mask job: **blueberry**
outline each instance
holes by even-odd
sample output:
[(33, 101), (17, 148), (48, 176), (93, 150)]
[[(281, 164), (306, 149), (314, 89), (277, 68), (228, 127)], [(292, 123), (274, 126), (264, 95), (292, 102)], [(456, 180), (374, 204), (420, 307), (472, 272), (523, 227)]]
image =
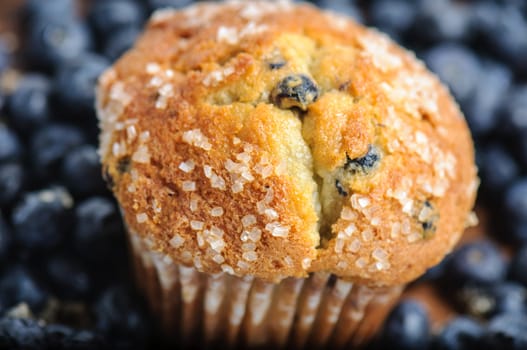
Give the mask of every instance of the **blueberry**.
[(518, 157), (523, 167), (523, 171), (527, 173), (527, 130), (523, 130), (525, 131), (519, 133), (518, 140), (519, 140), (518, 151)]
[(19, 303), (24, 302), (30, 307), (33, 312), (41, 310), (47, 299), (47, 293), (37, 280), (33, 277), (27, 269), (21, 266), (11, 266), (0, 279), (0, 303), (7, 307), (11, 307)]
[(106, 290), (100, 297), (96, 303), (95, 307), (96, 323), (96, 329), (119, 340), (127, 340), (133, 342), (140, 343), (146, 340), (149, 330), (146, 315), (141, 304), (127, 291), (125, 287), (115, 286)]
[(470, 97), (474, 95), (482, 73), (479, 59), (471, 50), (466, 47), (459, 44), (449, 43), (440, 44), (425, 52), (424, 59), (428, 67), (439, 76), (439, 77), (451, 90), (455, 98), (463, 105)]
[(507, 213), (507, 216), (512, 220), (518, 222), (527, 222), (527, 177), (521, 177), (514, 182), (506, 189), (504, 197), (504, 203), (503, 203)]
[[(5, 260), (7, 260), (11, 247), (12, 238), (10, 229), (4, 219), (2, 215), (2, 213), (0, 213), (0, 262), (5, 262)], [(0, 301), (0, 308), (1, 310), (1, 305), (2, 303), (0, 299)]]
[(527, 245), (525, 245), (520, 249), (518, 250), (511, 260), (509, 267), (509, 277), (510, 279), (519, 283), (526, 287), (527, 287)]
[(49, 79), (43, 75), (37, 74), (28, 74), (23, 77), (14, 91), (9, 97), (7, 103), (11, 122), (17, 129), (26, 133), (33, 129), (41, 126), (49, 120), (51, 112), (51, 104), (50, 100), (51, 92), (51, 83)]
[(489, 285), (503, 280), (506, 274), (507, 264), (495, 245), (487, 241), (477, 241), (466, 244), (457, 250), (453, 252), (447, 263), (445, 276), (448, 283), (456, 288), (467, 284), (484, 285)]
[(103, 53), (105, 57), (112, 61), (116, 60), (130, 48), (132, 47), (135, 41), (140, 33), (139, 29), (133, 27), (129, 27), (110, 33), (106, 39), (103, 47)]
[(489, 288), (489, 293), (493, 301), (493, 306), (489, 314), (494, 315), (508, 313), (525, 313), (527, 310), (526, 306), (527, 296), (527, 292), (524, 287), (516, 283), (510, 282), (506, 282), (495, 285)]
[(527, 85), (517, 85), (512, 88), (505, 98), (503, 102), (502, 119), (503, 117), (502, 128), (504, 133), (512, 134), (514, 132), (527, 133)]
[(446, 267), (448, 259), (450, 258), (450, 255), (448, 255), (438, 264), (430, 268), (419, 278), (418, 282), (422, 282), (429, 281), (433, 282), (438, 281), (442, 278), (444, 277)]
[[(0, 89), (0, 113), (4, 113), (6, 109), (6, 102), (7, 98), (5, 93), (6, 92), (2, 90), (4, 89)], [(3, 71), (0, 71), (0, 75), (2, 72)]]
[(94, 54), (87, 54), (79, 58), (66, 63), (60, 66), (56, 74), (54, 88), (57, 98), (65, 112), (74, 121), (80, 117), (87, 117), (94, 118), (95, 94), (95, 88), (99, 75), (109, 66), (110, 62), (104, 57)]
[(347, 16), (353, 19), (358, 22), (363, 22), (363, 17), (359, 9), (354, 5), (352, 1), (332, 0), (317, 0), (316, 3), (319, 7)]
[(423, 238), (430, 238), (435, 234), (436, 230), (437, 221), (439, 220), (439, 213), (434, 206), (428, 199), (418, 204), (419, 211), (413, 216), (420, 224), (423, 231)]
[(370, 10), (371, 23), (382, 31), (388, 34), (393, 38), (397, 40), (408, 31), (414, 22), (417, 11), (417, 6), (406, 0), (377, 0), (372, 2), (371, 1)]
[(481, 180), (482, 178), (481, 190), (485, 192), (484, 195), (490, 198), (493, 198), (502, 193), (510, 183), (518, 177), (520, 172), (520, 169), (515, 160), (500, 144), (492, 143), (480, 149), (481, 161), (479, 165)]
[(358, 158), (352, 159), (346, 154), (346, 162), (344, 165), (344, 169), (352, 174), (362, 173), (367, 174), (368, 173), (377, 166), (380, 160), (381, 156), (379, 149), (375, 146), (369, 145), (367, 153), (363, 156)]
[(472, 133), (476, 136), (486, 135), (492, 132), (499, 122), (499, 110), (503, 101), (505, 100), (512, 81), (512, 75), (510, 69), (506, 66), (493, 61), (483, 61), (482, 68), (483, 74), (478, 75), (478, 82), (473, 91), (473, 94), (467, 98), (462, 106)]
[(44, 1), (40, 0), (26, 0), (24, 7), (24, 12), (26, 16), (30, 22), (34, 22), (40, 20), (52, 19), (57, 17), (62, 18), (73, 18), (76, 11), (76, 7), (75, 0), (48, 0)]
[(471, 36), (471, 27), (472, 15), (469, 7), (462, 3), (450, 0), (440, 0), (430, 1), (424, 0), (419, 2), (415, 24), (412, 33), (420, 40), (426, 43), (431, 43), (451, 41), (463, 41), (467, 39)]
[(89, 19), (92, 26), (98, 34), (103, 36), (110, 32), (130, 26), (139, 28), (145, 19), (145, 14), (143, 9), (139, 3), (133, 1), (121, 0), (112, 0), (108, 1), (98, 1), (90, 8)]
[(460, 289), (456, 295), (456, 301), (461, 309), (471, 315), (478, 317), (483, 317), (487, 318), (498, 314), (507, 313), (521, 313), (527, 311), (525, 306), (526, 298), (526, 291), (524, 287), (516, 283), (510, 282), (506, 282), (488, 286), (466, 286)]
[(492, 349), (509, 350), (522, 350), (527, 348), (527, 316), (516, 313), (514, 314), (502, 314), (495, 317), (489, 322), (487, 329), (483, 337), (484, 343), (483, 349), (494, 350)]
[(103, 193), (106, 189), (102, 176), (101, 168), (96, 147), (89, 145), (84, 145), (71, 150), (66, 156), (62, 164), (61, 174), (65, 184), (73, 193), (81, 196), (85, 196), (91, 194), (98, 194)]
[(154, 11), (163, 8), (169, 8), (167, 7), (175, 8), (179, 8), (184, 7), (191, 4), (194, 0), (147, 0), (150, 10)]
[(527, 243), (527, 220), (509, 220), (506, 225), (508, 234), (504, 238), (508, 239), (513, 242), (517, 242), (521, 244)]
[[(100, 350), (108, 349), (112, 349), (115, 347), (110, 347), (104, 339), (98, 334), (90, 330), (81, 330), (83, 331), (76, 332), (66, 337), (62, 342), (59, 348), (70, 350), (83, 350), (102, 349)], [(129, 348), (137, 348), (133, 346)]]
[(24, 167), (17, 163), (7, 163), (5, 164), (0, 164), (0, 208), (4, 208), (14, 203), (20, 196), (25, 187), (25, 172)]
[(317, 100), (320, 94), (319, 89), (314, 81), (304, 74), (294, 74), (284, 77), (273, 90), (271, 94), (271, 98), (274, 104), (280, 108), (287, 109), (294, 107), (300, 108), (301, 110), (305, 111), (309, 105)]
[(11, 54), (12, 56), (12, 53), (10, 49), (4, 40), (0, 38), (0, 73), (1, 73), (7, 69), (10, 65), (12, 59)]
[(53, 256), (46, 264), (46, 273), (48, 277), (48, 280), (54, 289), (54, 294), (62, 298), (71, 299), (81, 299), (87, 296), (91, 290), (91, 278), (83, 266), (70, 257), (62, 256)]
[(23, 152), (22, 149), (22, 145), (17, 135), (14, 131), (3, 124), (0, 123), (0, 164), (9, 161), (18, 160), (21, 156)]
[(90, 197), (77, 205), (75, 209), (76, 225), (74, 232), (75, 238), (75, 243), (79, 252), (82, 257), (91, 262), (95, 262), (104, 258), (105, 263), (108, 259), (113, 258), (112, 251), (115, 252), (115, 244), (120, 238), (124, 237), (122, 223), (115, 204), (109, 199), (102, 197)]
[(517, 7), (509, 5), (499, 6), (492, 4), (482, 4), (476, 7), (473, 24), (480, 36), (494, 51), (497, 55), (506, 60), (508, 64), (521, 74), (527, 74), (527, 63), (524, 58), (527, 54), (527, 22), (524, 16)]
[(479, 323), (468, 317), (460, 316), (449, 322), (435, 339), (433, 349), (438, 350), (454, 350), (475, 349), (479, 347), (481, 339), (484, 333), (484, 328)]
[(66, 341), (74, 335), (74, 330), (66, 325), (60, 324), (49, 324), (44, 327), (44, 331), (45, 335), (46, 343), (49, 349), (65, 349), (64, 345), (65, 345)]
[(36, 320), (5, 317), (5, 318), (0, 319), (0, 348), (4, 349), (39, 350), (46, 348), (44, 329)]
[(276, 70), (281, 68), (285, 66), (286, 64), (285, 60), (282, 58), (281, 58), (268, 62), (268, 65), (271, 70)]
[(65, 62), (79, 57), (90, 49), (92, 45), (92, 39), (89, 31), (85, 24), (76, 20), (69, 18), (54, 17), (52, 18), (40, 19), (31, 25), (26, 45), (28, 58), (35, 67), (50, 70), (52, 70)]
[(37, 130), (31, 140), (31, 164), (36, 174), (45, 179), (49, 179), (53, 178), (59, 169), (62, 160), (71, 149), (84, 143), (85, 139), (83, 134), (78, 128), (64, 124), (49, 124)]
[(349, 194), (348, 193), (345, 188), (342, 184), (339, 179), (336, 179), (335, 182), (335, 186), (337, 190), (338, 194), (344, 197), (345, 197)]
[(12, 214), (12, 222), (15, 230), (14, 239), (20, 246), (31, 250), (53, 248), (62, 243), (66, 234), (70, 228), (72, 217), (70, 213), (73, 201), (69, 193), (63, 187), (53, 187), (51, 188), (29, 193), (14, 207)]
[[(497, 15), (503, 11), (503, 7), (495, 1), (479, 1), (474, 3), (472, 7), (473, 14), (471, 20), (471, 24), (470, 24), (475, 36), (479, 36), (484, 38), (484, 39), (488, 40), (488, 36), (496, 25), (497, 19)], [(483, 47), (488, 51), (490, 47)]]
[(383, 348), (412, 350), (410, 349), (425, 349), (428, 343), (428, 339), (430, 330), (429, 320), (427, 312), (421, 304), (412, 300), (404, 300), (397, 305), (390, 313), (387, 318), (384, 325), (381, 336), (381, 343), (384, 347)]

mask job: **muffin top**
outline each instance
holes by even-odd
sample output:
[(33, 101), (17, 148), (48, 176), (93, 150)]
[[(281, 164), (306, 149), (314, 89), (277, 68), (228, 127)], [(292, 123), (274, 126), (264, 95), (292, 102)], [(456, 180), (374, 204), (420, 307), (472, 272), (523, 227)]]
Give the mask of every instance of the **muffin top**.
[(305, 277), (311, 272), (324, 271), (353, 281), (379, 286), (406, 283), (440, 261), (453, 247), (461, 235), (474, 202), (477, 184), (472, 141), (463, 115), (444, 86), (412, 54), (397, 46), (382, 34), (354, 23), (350, 19), (303, 4), (246, 1), (222, 3), (201, 3), (180, 11), (166, 10), (154, 13), (137, 44), (101, 76), (97, 91), (97, 108), (101, 126), (100, 151), (105, 177), (118, 200), (130, 233), (142, 237), (152, 249), (166, 254), (169, 260), (190, 266), (207, 273), (226, 273), (275, 281), (288, 277)]

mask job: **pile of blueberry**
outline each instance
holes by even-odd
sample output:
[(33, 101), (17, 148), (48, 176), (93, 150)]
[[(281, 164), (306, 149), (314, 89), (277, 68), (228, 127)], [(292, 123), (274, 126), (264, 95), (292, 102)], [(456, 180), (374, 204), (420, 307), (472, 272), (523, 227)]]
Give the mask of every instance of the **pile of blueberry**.
[[(26, 0), (19, 12), (19, 48), (14, 52), (9, 42), (0, 38), (0, 349), (145, 349), (157, 346), (155, 326), (133, 286), (124, 231), (115, 202), (104, 184), (96, 151), (98, 131), (94, 109), (94, 85), (99, 74), (131, 45), (151, 12), (159, 7), (188, 5), (192, 0)], [(425, 305), (413, 300), (402, 301), (392, 312), (371, 348), (410, 349), (527, 349), (527, 1), (520, 0), (316, 0), (319, 6), (347, 14), (359, 21), (379, 28), (404, 46), (413, 50), (450, 88), (464, 112), (474, 135), (481, 178), (479, 206), (490, 209), (492, 238), (468, 244), (455, 252), (418, 282), (435, 284), (444, 297), (461, 315), (439, 329), (433, 328)], [(512, 259), (501, 253), (503, 246), (511, 252)]]

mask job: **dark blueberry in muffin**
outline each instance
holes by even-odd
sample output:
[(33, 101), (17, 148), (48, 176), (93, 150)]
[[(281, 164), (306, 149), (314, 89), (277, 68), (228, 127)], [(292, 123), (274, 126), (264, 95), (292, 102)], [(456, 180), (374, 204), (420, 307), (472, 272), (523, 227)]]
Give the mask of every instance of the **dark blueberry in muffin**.
[(117, 168), (118, 172), (122, 174), (128, 172), (130, 167), (131, 161), (132, 160), (128, 157), (123, 157), (118, 160)]
[(285, 60), (283, 59), (277, 59), (268, 63), (269, 68), (273, 70), (276, 70), (281, 68), (285, 66), (286, 64)]
[(436, 224), (439, 218), (439, 214), (433, 205), (429, 200), (425, 200), (417, 205), (416, 210), (414, 217), (420, 224), (422, 228), (424, 238), (429, 238), (435, 234), (436, 228)]
[(272, 92), (272, 100), (274, 104), (283, 109), (287, 109), (295, 107), (305, 111), (309, 105), (317, 100), (320, 92), (315, 82), (307, 76), (303, 74), (293, 74), (295, 75), (290, 75), (281, 80)]
[(339, 195), (343, 196), (344, 197), (348, 195), (348, 193), (345, 188), (340, 181), (341, 180), (336, 179), (335, 182), (335, 186)]
[(344, 165), (344, 169), (352, 174), (362, 173), (363, 174), (367, 174), (373, 169), (377, 166), (381, 158), (380, 152), (376, 146), (369, 145), (367, 153), (363, 156), (358, 158), (352, 159), (346, 155), (346, 162)]

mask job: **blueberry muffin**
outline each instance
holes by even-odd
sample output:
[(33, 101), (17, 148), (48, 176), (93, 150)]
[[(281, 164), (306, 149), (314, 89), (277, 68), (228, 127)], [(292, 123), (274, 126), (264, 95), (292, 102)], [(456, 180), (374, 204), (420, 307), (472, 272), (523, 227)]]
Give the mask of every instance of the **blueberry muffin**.
[(359, 343), (370, 336), (403, 286), (440, 261), (453, 248), (463, 231), (473, 205), (478, 182), (471, 138), (462, 114), (445, 87), (412, 54), (400, 48), (383, 35), (335, 14), (321, 11), (312, 6), (280, 2), (201, 3), (180, 11), (164, 10), (155, 13), (134, 47), (101, 76), (97, 91), (97, 108), (101, 126), (100, 151), (105, 177), (120, 204), (134, 254), (138, 280), (166, 331), (184, 338), (245, 345), (303, 346), (307, 344), (340, 346)]

